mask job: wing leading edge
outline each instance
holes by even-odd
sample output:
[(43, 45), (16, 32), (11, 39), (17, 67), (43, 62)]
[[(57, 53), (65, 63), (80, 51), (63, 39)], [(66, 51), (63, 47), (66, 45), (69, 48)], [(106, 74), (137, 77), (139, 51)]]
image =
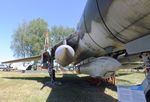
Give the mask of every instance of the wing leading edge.
[(2, 62), (3, 64), (10, 63), (23, 62), (27, 62), (35, 60), (40, 60), (41, 59), (41, 55), (37, 55), (39, 56), (35, 56), (26, 58), (22, 58), (8, 61)]

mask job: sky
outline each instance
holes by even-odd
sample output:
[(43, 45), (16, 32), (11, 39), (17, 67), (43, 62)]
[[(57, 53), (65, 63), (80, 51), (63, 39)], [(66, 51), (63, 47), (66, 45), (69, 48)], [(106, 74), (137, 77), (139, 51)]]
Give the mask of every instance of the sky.
[(49, 28), (54, 25), (61, 25), (67, 27), (72, 27), (76, 28), (77, 24), (79, 21), (85, 6), (87, 0), (0, 0), (0, 62), (8, 60), (16, 59), (13, 56), (13, 52), (10, 48), (11, 43), (12, 39), (12, 35), (15, 31), (17, 29), (18, 25), (25, 21), (27, 22), (40, 17), (41, 18), (48, 22)]

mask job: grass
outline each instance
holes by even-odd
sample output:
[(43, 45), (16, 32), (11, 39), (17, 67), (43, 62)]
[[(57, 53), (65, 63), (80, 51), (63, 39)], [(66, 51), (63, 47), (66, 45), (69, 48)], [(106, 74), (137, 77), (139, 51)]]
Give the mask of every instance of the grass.
[[(0, 72), (0, 102), (34, 102), (32, 101), (40, 102), (44, 102), (44, 101), (48, 96), (48, 95), (51, 90), (50, 88), (46, 88), (43, 91), (39, 90), (42, 85), (43, 85), (40, 81), (45, 77), (43, 76), (48, 76), (47, 74), (39, 73), (38, 74), (24, 73), (24, 74), (16, 72)], [(33, 80), (29, 79), (32, 78)]]
[[(40, 90), (44, 83), (49, 80), (48, 74), (46, 73), (30, 73), (10, 72), (0, 72), (0, 102), (117, 102), (117, 97), (116, 86), (107, 85), (97, 86), (90, 85), (88, 81), (86, 80), (90, 77), (80, 74), (81, 75), (71, 74), (57, 74), (56, 76), (58, 81), (59, 81), (63, 84), (52, 88), (46, 87), (42, 90)], [(122, 85), (132, 85), (141, 83), (144, 78), (144, 74), (142, 73), (128, 72), (119, 71), (115, 74), (117, 74), (117, 84)]]
[(124, 71), (121, 70), (116, 73), (117, 79), (117, 84), (120, 85), (134, 85), (141, 84), (145, 77), (145, 76), (144, 72), (138, 72)]

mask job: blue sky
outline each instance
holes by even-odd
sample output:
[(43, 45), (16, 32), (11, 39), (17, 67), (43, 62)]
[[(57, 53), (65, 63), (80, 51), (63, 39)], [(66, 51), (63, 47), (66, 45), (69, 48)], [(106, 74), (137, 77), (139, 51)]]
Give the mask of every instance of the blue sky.
[(28, 21), (27, 22), (33, 19), (39, 18), (39, 17), (43, 19), (48, 22), (49, 26), (49, 28), (54, 25), (61, 25), (69, 27), (74, 27), (76, 28), (77, 23), (78, 23), (83, 11), (84, 7), (86, 3), (86, 0), (1, 0), (0, 3), (0, 62), (6, 60), (14, 59), (12, 50), (10, 49), (11, 41), (11, 36), (18, 26), (20, 24), (24, 21)]

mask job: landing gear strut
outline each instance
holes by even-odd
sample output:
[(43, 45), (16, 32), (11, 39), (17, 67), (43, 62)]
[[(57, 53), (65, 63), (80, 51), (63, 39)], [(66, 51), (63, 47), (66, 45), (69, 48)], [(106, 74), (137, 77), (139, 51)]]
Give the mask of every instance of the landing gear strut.
[(54, 51), (52, 48), (51, 53), (51, 57), (49, 53), (49, 57), (47, 61), (48, 63), (48, 72), (50, 77), (50, 81), (46, 82), (41, 88), (42, 90), (45, 86), (52, 87), (53, 87), (57, 85), (61, 85), (61, 83), (57, 82), (56, 83), (55, 76), (54, 63)]
[(53, 56), (51, 56), (51, 60), (49, 64), (48, 65), (48, 72), (51, 80), (50, 81), (51, 85), (55, 85), (55, 75), (54, 64), (54, 60)]

